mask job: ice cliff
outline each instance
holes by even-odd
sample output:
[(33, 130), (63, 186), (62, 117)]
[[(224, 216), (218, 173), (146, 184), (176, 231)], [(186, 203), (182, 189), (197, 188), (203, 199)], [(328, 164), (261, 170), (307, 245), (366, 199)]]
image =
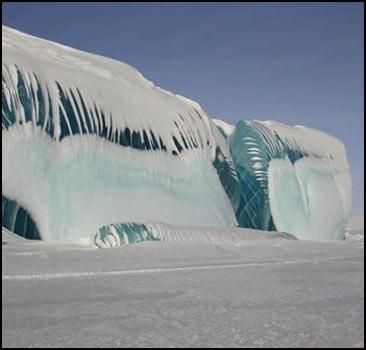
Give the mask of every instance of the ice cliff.
[(72, 240), (94, 236), (100, 228), (119, 223), (160, 222), (173, 225), (188, 225), (220, 228), (241, 227), (288, 232), (302, 239), (342, 239), (350, 210), (350, 175), (344, 147), (340, 141), (319, 131), (302, 127), (291, 127), (276, 122), (241, 121), (235, 127), (219, 120), (211, 120), (197, 103), (159, 88), (145, 78), (134, 68), (121, 62), (81, 51), (31, 36), (2, 26), (2, 225), (22, 236), (47, 240)]

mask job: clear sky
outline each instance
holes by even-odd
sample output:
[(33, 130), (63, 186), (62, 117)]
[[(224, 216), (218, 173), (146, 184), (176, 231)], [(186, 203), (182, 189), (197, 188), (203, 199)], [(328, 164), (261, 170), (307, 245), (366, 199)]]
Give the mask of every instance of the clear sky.
[(294, 125), (303, 125), (316, 128), (336, 136), (345, 143), (353, 180), (353, 214), (360, 215), (364, 209), (364, 14), (363, 3), (251, 3), (106, 3), (2, 3), (3, 13), (2, 23), (28, 33), (77, 48), (117, 59), (133, 65), (147, 78), (163, 88), (198, 101), (209, 115), (234, 123), (242, 119), (271, 119)]

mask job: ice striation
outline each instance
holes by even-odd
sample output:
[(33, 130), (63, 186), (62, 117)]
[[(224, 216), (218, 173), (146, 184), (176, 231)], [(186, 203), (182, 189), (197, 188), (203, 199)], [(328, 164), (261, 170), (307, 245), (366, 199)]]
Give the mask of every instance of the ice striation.
[(239, 183), (242, 205), (240, 211), (236, 211), (239, 224), (266, 230), (273, 229), (291, 233), (301, 239), (339, 239), (343, 238), (351, 208), (351, 179), (344, 146), (339, 140), (320, 131), (300, 126), (291, 127), (274, 121), (241, 121), (236, 126), (230, 142), (232, 156), (239, 179)]
[(100, 248), (106, 248), (117, 247), (133, 243), (148, 241), (181, 242), (192, 241), (217, 244), (231, 242), (239, 243), (243, 241), (254, 240), (285, 239), (296, 240), (296, 237), (290, 234), (282, 232), (275, 232), (242, 228), (236, 228), (198, 227), (186, 225), (184, 226), (153, 222), (141, 223), (120, 223), (107, 225), (99, 229), (94, 238), (94, 245)]
[(120, 238), (122, 231), (137, 241), (152, 239), (150, 233), (130, 223), (157, 222), (167, 225), (206, 227), (229, 230), (238, 226), (255, 229), (287, 232), (303, 239), (342, 239), (350, 210), (350, 174), (343, 144), (335, 138), (315, 130), (302, 127), (290, 127), (276, 122), (242, 121), (233, 126), (216, 119), (210, 119), (198, 103), (159, 88), (145, 78), (133, 67), (115, 60), (84, 52), (31, 36), (3, 26), (2, 31), (3, 58), (2, 63), (2, 224), (13, 232), (28, 238), (56, 240), (94, 239), (94, 235), (104, 228), (119, 225)]

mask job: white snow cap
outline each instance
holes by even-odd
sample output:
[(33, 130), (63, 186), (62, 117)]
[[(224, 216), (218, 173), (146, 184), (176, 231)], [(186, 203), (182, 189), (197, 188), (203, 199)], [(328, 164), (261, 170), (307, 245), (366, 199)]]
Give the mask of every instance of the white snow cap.
[[(37, 78), (42, 88), (42, 92), (50, 99), (55, 123), (55, 140), (59, 135), (59, 109), (60, 101), (58, 84), (62, 87), (67, 97), (70, 98), (70, 92), (77, 96), (79, 91), (85, 103), (87, 109), (97, 120), (100, 116), (94, 113), (95, 106), (107, 116), (107, 127), (112, 127), (108, 116), (112, 116), (113, 128), (121, 130), (127, 126), (132, 130), (151, 130), (161, 137), (168, 150), (175, 150), (176, 146), (173, 140), (173, 136), (182, 143), (182, 135), (190, 144), (197, 143), (203, 148), (211, 148), (214, 141), (211, 122), (199, 104), (185, 97), (171, 93), (156, 86), (133, 67), (117, 60), (85, 52), (26, 34), (2, 25), (3, 71), (3, 76), (6, 86), (16, 86), (18, 80), (17, 71), (21, 74), (25, 82), (26, 88), (32, 87), (36, 91)], [(80, 101), (76, 98), (74, 109), (78, 118), (84, 118), (76, 113), (81, 110)], [(11, 99), (16, 100), (15, 92), (6, 90), (5, 95)]]
[(230, 136), (234, 131), (235, 127), (235, 125), (233, 125), (227, 122), (220, 119), (215, 118), (211, 118), (211, 119), (217, 127), (218, 127), (224, 132), (226, 136)]

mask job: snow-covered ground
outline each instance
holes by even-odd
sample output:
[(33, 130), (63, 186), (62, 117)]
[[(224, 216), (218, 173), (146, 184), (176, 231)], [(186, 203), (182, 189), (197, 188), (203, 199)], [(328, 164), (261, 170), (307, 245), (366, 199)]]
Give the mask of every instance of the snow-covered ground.
[(352, 240), (324, 242), (301, 241), (282, 239), (220, 243), (186, 242), (145, 242), (112, 249), (98, 249), (87, 246), (24, 241), (3, 230), (2, 253), (2, 347), (9, 347), (149, 347), (326, 347), (364, 347), (364, 246), (363, 235)]

